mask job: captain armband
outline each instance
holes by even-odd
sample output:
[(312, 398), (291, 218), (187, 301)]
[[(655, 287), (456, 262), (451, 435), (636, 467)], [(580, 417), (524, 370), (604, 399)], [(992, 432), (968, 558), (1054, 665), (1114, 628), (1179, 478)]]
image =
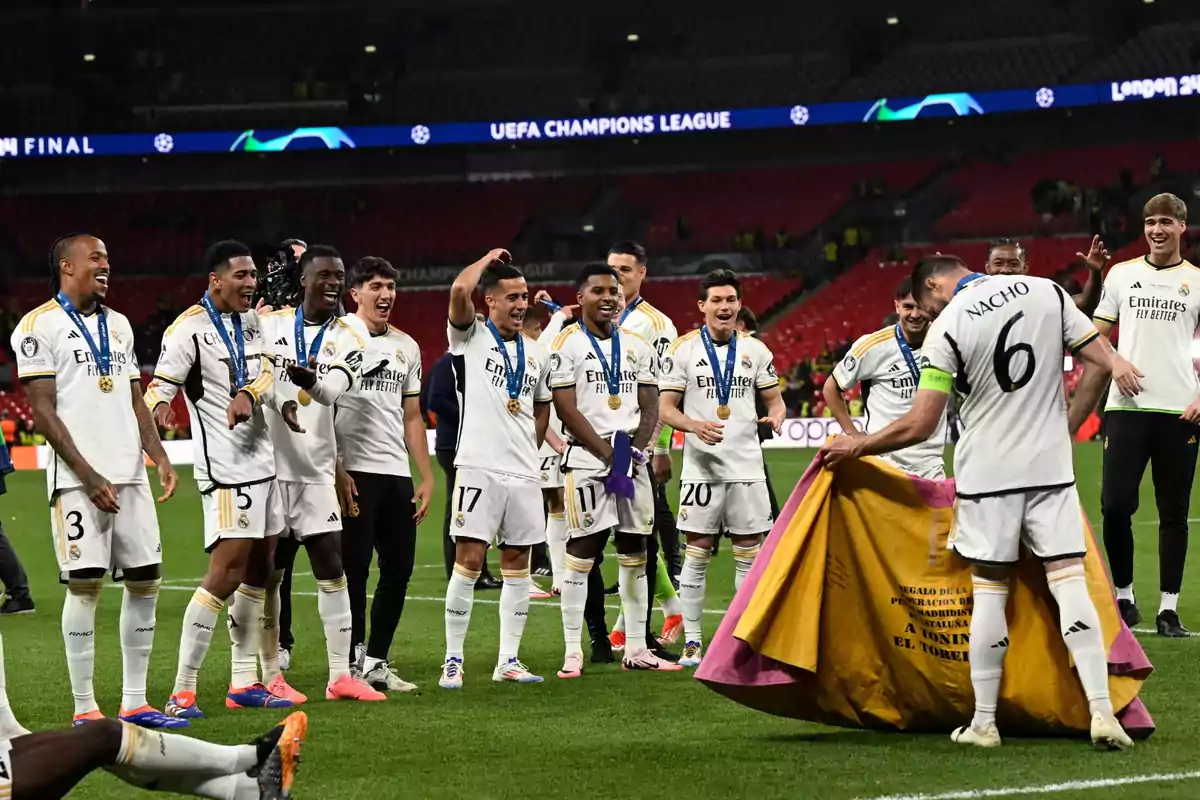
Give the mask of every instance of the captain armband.
[(925, 390), (931, 390), (947, 394), (951, 393), (953, 385), (953, 376), (949, 373), (933, 367), (925, 367), (921, 373), (918, 388)]

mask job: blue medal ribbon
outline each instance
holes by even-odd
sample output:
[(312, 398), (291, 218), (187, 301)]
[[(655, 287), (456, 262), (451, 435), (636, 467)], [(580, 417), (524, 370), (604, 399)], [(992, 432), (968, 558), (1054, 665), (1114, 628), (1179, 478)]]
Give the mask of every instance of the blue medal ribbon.
[(612, 326), (610, 342), (610, 361), (606, 363), (602, 350), (598, 341), (586, 325), (581, 323), (580, 327), (585, 333), (599, 361), (603, 377), (610, 397), (618, 397), (620, 393), (621, 378), (620, 367), (621, 352), (618, 326)]
[(94, 340), (87, 328), (79, 312), (64, 292), (59, 291), (55, 299), (81, 334), (92, 354), (98, 370), (101, 376), (109, 376), (111, 371), (111, 359), (110, 340), (107, 322), (106, 312), (102, 304), (97, 303), (98, 331), (99, 344)]
[(900, 326), (897, 322), (895, 326), (894, 331), (898, 346), (911, 374), (914, 381), (914, 388), (920, 383), (920, 370), (912, 351), (911, 347), (905, 338)]
[(231, 393), (232, 397), (247, 384), (247, 367), (241, 317), (239, 313), (231, 313), (231, 322), (236, 343), (236, 349), (224, 325), (220, 314), (213, 304), (209, 294), (205, 292), (201, 299), (200, 303), (209, 316), (218, 336), (224, 345), (229, 355), (229, 362), (233, 372), (235, 388)]
[(984, 274), (972, 272), (971, 274), (966, 276), (961, 279), (956, 286), (954, 294), (956, 295), (970, 283), (985, 276)]
[(737, 332), (733, 333), (728, 344), (724, 373), (723, 375), (719, 365), (718, 354), (706, 324), (700, 330), (700, 335), (709, 359), (714, 378), (718, 405), (728, 408), (736, 360), (736, 350)]
[(558, 304), (552, 300), (548, 299), (544, 299), (539, 301), (553, 313), (561, 310), (562, 306)]
[(518, 332), (516, 339), (516, 366), (514, 366), (506, 348), (505, 343), (498, 330), (489, 318), (486, 324), (497, 345), (505, 365), (505, 376), (508, 394), (511, 401), (519, 401), (524, 380), (526, 365), (524, 354), (523, 335)]
[(309, 360), (314, 359), (319, 352), (325, 333), (336, 320), (336, 316), (332, 314), (321, 326), (310, 347), (306, 351), (304, 330), (305, 324), (302, 307), (297, 307), (295, 314), (294, 330), (295, 334), (295, 343), (297, 358), (297, 365), (303, 368), (308, 368)]
[(643, 298), (639, 296), (624, 309), (619, 319), (619, 324), (623, 324), (630, 314), (643, 302)]

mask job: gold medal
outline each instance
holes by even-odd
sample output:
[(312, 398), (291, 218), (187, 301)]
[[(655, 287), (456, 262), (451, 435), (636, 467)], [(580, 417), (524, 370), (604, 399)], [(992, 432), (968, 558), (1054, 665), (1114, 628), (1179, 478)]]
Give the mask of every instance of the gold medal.
[(360, 509), (357, 503), (353, 501), (351, 501), (346, 515), (350, 517), (355, 517), (359, 516)]
[(717, 406), (716, 413), (717, 417), (721, 420), (728, 420), (731, 414), (730, 406), (723, 404)]
[(98, 381), (99, 389), (106, 394), (113, 392), (114, 384), (112, 380), (109, 376), (105, 375), (100, 377)]
[(608, 399), (608, 404), (609, 408), (613, 410), (617, 410), (621, 407), (622, 403), (621, 397), (617, 395), (610, 395)]
[(510, 398), (507, 402), (507, 409), (509, 413), (515, 415), (519, 413), (521, 409), (521, 405), (519, 400), (515, 398)]
[(312, 402), (312, 398), (306, 390), (301, 389), (298, 394), (297, 401), (299, 405), (307, 407)]

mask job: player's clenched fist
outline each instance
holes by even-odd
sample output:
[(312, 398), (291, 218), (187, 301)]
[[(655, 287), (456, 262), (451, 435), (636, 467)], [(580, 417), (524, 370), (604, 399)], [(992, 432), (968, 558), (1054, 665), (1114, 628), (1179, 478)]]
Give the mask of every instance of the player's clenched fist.
[(253, 414), (254, 408), (254, 402), (252, 397), (247, 391), (239, 391), (230, 403), (227, 410), (227, 420), (229, 429), (234, 429), (237, 425), (250, 419)]

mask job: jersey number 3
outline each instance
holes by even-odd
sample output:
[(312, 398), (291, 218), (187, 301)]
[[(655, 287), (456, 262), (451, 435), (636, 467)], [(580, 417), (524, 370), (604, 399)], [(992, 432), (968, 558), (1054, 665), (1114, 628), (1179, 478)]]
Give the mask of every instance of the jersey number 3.
[[(1007, 340), (1013, 326), (1025, 316), (1022, 310), (1007, 321), (1002, 328), (993, 353), (993, 370), (1001, 390), (1006, 393), (1015, 392), (1029, 383), (1033, 376), (1036, 363), (1034, 352), (1030, 344), (1021, 342), (1008, 346)], [(1011, 373), (1013, 359), (1019, 352), (1025, 355), (1024, 368), (1019, 376), (1015, 377)]]

